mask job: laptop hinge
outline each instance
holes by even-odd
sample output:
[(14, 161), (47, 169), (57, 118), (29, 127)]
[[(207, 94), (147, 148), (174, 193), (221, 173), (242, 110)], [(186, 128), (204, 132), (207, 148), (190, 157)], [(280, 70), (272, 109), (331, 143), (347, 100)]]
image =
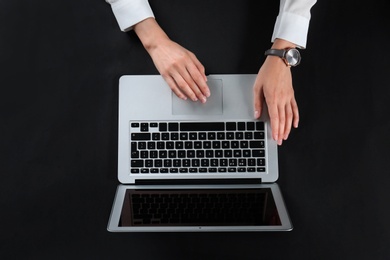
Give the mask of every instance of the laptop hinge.
[(239, 179), (177, 179), (161, 180), (141, 179), (135, 180), (135, 184), (138, 185), (184, 185), (205, 184), (261, 184), (263, 179), (259, 178), (241, 178)]

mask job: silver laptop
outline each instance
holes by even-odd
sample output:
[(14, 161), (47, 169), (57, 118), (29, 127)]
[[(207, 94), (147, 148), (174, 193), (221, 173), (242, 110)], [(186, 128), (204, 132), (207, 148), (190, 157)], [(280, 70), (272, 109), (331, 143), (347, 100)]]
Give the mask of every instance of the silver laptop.
[(208, 84), (211, 94), (206, 103), (180, 100), (170, 89), (160, 75), (126, 75), (121, 77), (119, 81), (118, 158), (118, 177), (119, 181), (107, 229), (112, 232), (233, 231), (289, 231), (293, 229), (278, 183), (278, 167), (277, 144), (272, 138), (266, 107), (259, 121), (253, 119), (253, 98), (252, 89), (257, 74), (208, 75)]

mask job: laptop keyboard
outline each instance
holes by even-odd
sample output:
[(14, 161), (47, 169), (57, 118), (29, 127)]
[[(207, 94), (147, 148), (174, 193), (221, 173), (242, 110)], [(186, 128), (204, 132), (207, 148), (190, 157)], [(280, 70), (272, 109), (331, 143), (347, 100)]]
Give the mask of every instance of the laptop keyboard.
[(189, 173), (266, 172), (266, 150), (265, 131), (264, 122), (257, 121), (223, 122), (150, 122), (142, 121), (136, 122), (132, 121), (130, 124), (130, 140), (131, 173), (136, 174)]

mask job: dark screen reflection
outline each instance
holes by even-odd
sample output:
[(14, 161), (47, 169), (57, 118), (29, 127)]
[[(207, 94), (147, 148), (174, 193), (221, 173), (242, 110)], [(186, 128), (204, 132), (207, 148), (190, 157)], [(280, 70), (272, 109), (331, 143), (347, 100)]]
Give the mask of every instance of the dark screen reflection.
[(135, 190), (127, 189), (121, 215), (119, 226), (224, 226), (260, 226), (281, 225), (280, 219), (278, 214), (273, 196), (270, 188), (262, 188), (260, 189), (239, 189), (235, 190), (216, 189), (210, 190), (206, 189), (180, 190)]

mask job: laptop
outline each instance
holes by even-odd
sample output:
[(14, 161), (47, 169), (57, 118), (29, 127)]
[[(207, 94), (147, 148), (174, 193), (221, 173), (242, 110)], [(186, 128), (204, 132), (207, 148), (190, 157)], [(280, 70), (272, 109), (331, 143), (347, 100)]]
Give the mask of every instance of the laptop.
[(111, 232), (180, 232), (289, 231), (293, 229), (277, 180), (279, 175), (278, 170), (277, 144), (272, 138), (266, 104), (259, 120), (253, 118), (253, 98), (252, 89), (257, 74), (222, 74), (208, 76), (208, 85), (212, 94), (205, 103), (182, 100), (173, 93), (160, 75), (124, 75), (119, 80), (118, 153), (118, 184), (107, 228)]

